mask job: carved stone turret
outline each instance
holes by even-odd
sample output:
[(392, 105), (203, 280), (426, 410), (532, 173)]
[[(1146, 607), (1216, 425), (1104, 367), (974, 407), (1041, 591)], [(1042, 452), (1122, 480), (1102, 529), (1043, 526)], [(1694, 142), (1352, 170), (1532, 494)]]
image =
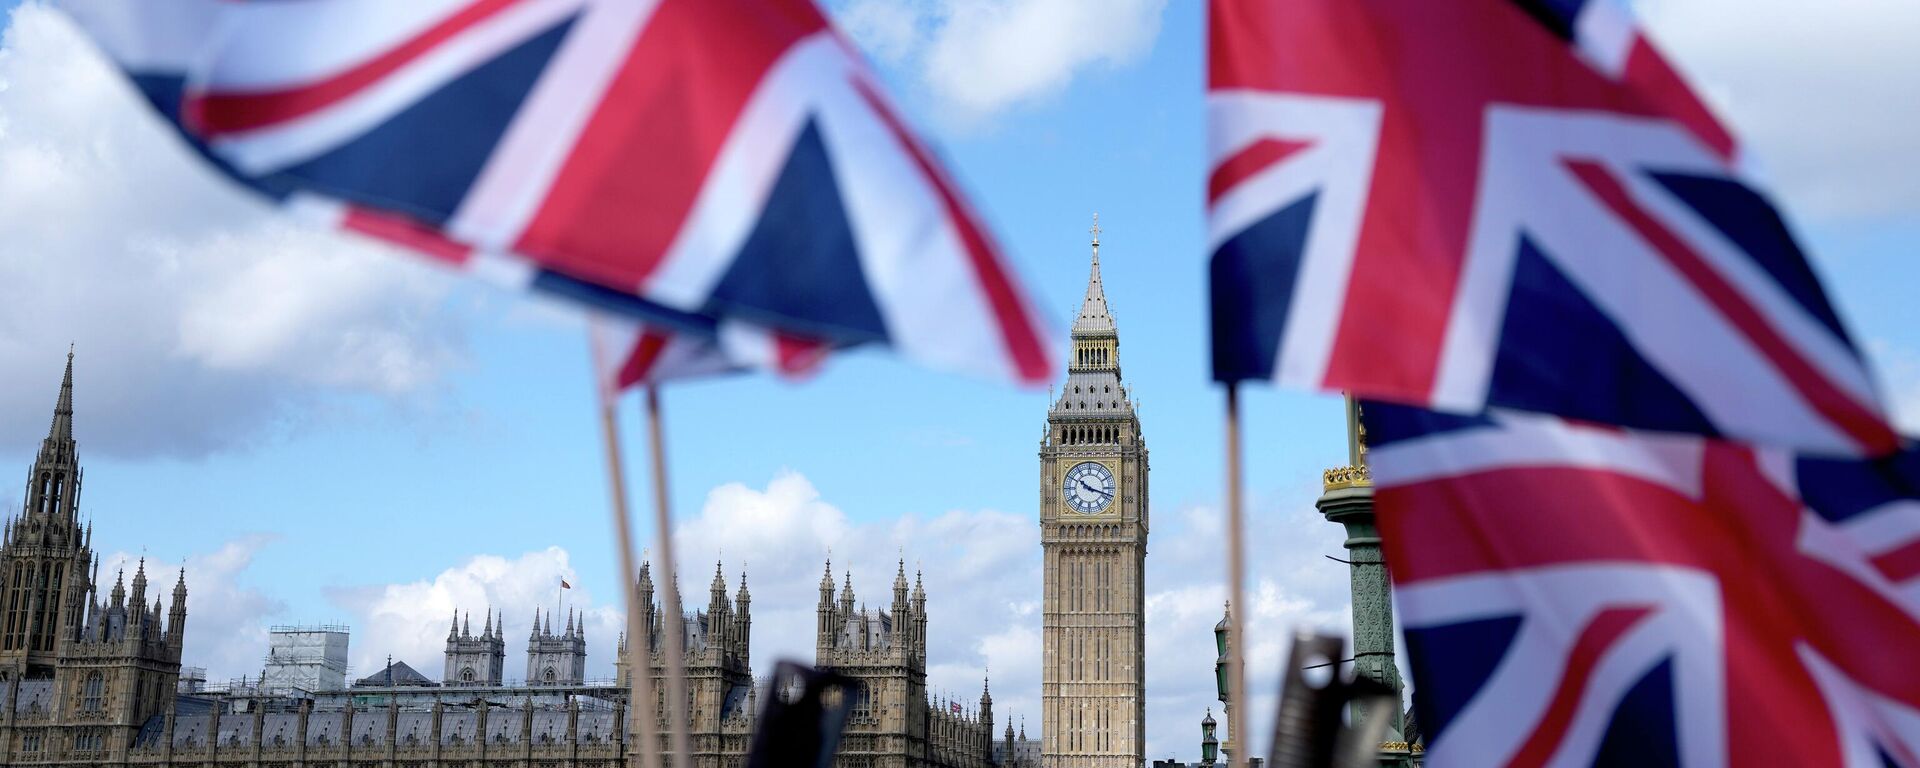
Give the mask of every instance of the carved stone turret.
[(444, 657), (443, 685), (451, 687), (498, 686), (503, 682), (505, 647), (504, 627), (496, 627), (494, 614), (490, 606), (483, 615), (483, 630), (477, 635), (471, 630), (470, 623), (456, 622), (448, 637)]

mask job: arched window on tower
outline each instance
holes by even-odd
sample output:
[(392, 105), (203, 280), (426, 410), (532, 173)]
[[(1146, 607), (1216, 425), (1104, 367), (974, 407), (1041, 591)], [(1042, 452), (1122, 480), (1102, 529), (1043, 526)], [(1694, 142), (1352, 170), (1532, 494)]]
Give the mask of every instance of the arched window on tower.
[(462, 669), (460, 676), (461, 681), (468, 683), (472, 683), (477, 679), (474, 671), (470, 666)]
[(92, 672), (86, 678), (83, 684), (82, 692), (81, 711), (88, 713), (95, 713), (104, 710), (104, 681), (101, 672)]
[(548, 684), (552, 684), (556, 682), (556, 674), (553, 668), (549, 667), (545, 669), (543, 676), (543, 681)]

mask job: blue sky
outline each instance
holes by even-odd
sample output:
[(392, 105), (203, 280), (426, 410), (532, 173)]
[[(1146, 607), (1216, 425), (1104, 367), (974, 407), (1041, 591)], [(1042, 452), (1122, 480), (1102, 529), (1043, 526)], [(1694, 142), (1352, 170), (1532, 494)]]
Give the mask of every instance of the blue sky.
[[(56, 20), (19, 13), (0, 65), (0, 287), (0, 456), (22, 476), (47, 422), (67, 343), (77, 343), (76, 419), (99, 550), (189, 564), (202, 626), (187, 654), (219, 675), (252, 672), (265, 623), (354, 622), (356, 665), (396, 652), (432, 675), (444, 607), (509, 606), (510, 637), (566, 572), (599, 631), (611, 632), (613, 565), (602, 463), (582, 327), (566, 312), (280, 224), (167, 153), (161, 138)], [(1184, 754), (1212, 681), (1206, 634), (1219, 612), (1218, 515), (1222, 473), (1221, 394), (1207, 379), (1202, 240), (1202, 22), (1199, 2), (1089, 2), (1065, 23), (1021, 11), (1040, 2), (997, 0), (970, 11), (936, 0), (900, 4), (847, 0), (832, 7), (937, 142), (1062, 330), (1085, 288), (1090, 215), (1101, 213), (1105, 281), (1152, 454), (1155, 527), (1148, 581), (1157, 640), (1149, 640), (1151, 754)], [(746, 559), (759, 611), (776, 595), (808, 600), (828, 545), (874, 596), (896, 554), (930, 568), (938, 685), (961, 691), (992, 661), (998, 711), (1032, 710), (1037, 669), (1025, 669), (1037, 595), (1036, 456), (1046, 394), (918, 370), (875, 353), (854, 353), (802, 384), (748, 376), (676, 386), (666, 392), (673, 508), (682, 521), (690, 600), (729, 533), (743, 542), (725, 555), (730, 583)], [(1878, 358), (1896, 404), (1920, 404), (1920, 316), (1909, 255), (1920, 228), (1912, 107), (1894, 103), (1914, 86), (1898, 52), (1918, 29), (1912, 9), (1876, 2), (1809, 21), (1771, 0), (1724, 24), (1731, 3), (1642, 2), (1654, 29), (1730, 116), (1779, 185), (1846, 319)], [(1337, 399), (1257, 388), (1246, 398), (1259, 623), (1273, 633), (1294, 622), (1342, 626), (1345, 576), (1320, 556), (1338, 553), (1339, 533), (1311, 510), (1320, 470), (1345, 460)], [(636, 403), (622, 410), (636, 508), (649, 497)], [(777, 648), (810, 647), (760, 633), (755, 657), (763, 667)], [(176, 197), (195, 202), (187, 223), (159, 218)], [(0, 471), (0, 499), (18, 499), (20, 477)], [(326, 300), (287, 298), (309, 284)], [(611, 663), (602, 638), (593, 664)]]

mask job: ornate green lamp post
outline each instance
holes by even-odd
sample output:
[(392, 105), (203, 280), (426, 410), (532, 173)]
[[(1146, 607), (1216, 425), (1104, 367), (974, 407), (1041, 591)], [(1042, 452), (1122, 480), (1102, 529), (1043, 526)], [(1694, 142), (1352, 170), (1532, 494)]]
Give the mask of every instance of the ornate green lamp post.
[[(1359, 405), (1350, 397), (1346, 400), (1349, 465), (1328, 469), (1323, 473), (1323, 493), (1315, 505), (1329, 521), (1343, 525), (1346, 533), (1352, 607), (1353, 659), (1355, 675), (1367, 677), (1399, 693), (1403, 686), (1394, 660), (1395, 644), (1389, 577), (1382, 553), (1374, 515), (1373, 490)], [(1402, 716), (1396, 706), (1388, 731), (1387, 742), (1382, 744), (1383, 763), (1398, 763), (1394, 758), (1410, 752), (1403, 740)], [(1350, 715), (1357, 723), (1362, 714), (1357, 706)]]

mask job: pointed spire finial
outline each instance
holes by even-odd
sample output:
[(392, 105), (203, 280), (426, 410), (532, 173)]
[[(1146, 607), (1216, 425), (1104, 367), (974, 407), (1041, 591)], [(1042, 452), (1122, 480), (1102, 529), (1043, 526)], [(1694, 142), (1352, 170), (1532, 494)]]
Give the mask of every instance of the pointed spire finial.
[(48, 439), (53, 442), (64, 444), (72, 440), (72, 426), (73, 408), (72, 399), (74, 347), (70, 342), (70, 348), (66, 363), (64, 374)]
[(1089, 281), (1080, 312), (1071, 329), (1076, 335), (1086, 333), (1115, 333), (1116, 329), (1104, 292), (1100, 266), (1098, 215), (1095, 213), (1095, 224), (1090, 230), (1093, 234)]

